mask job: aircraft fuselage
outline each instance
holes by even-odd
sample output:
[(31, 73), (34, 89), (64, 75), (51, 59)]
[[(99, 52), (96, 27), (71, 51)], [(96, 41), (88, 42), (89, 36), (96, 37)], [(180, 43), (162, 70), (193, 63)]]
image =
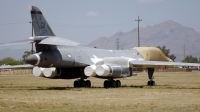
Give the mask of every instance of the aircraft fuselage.
[(50, 46), (52, 47), (48, 50), (40, 52), (41, 53), (34, 54), (37, 59), (37, 62), (35, 61), (31, 63), (29, 56), (26, 61), (30, 64), (35, 65), (39, 67), (57, 67), (61, 68), (70, 67), (84, 67), (86, 66), (95, 64), (100, 61), (103, 60), (104, 57), (119, 57), (130, 58), (136, 60), (143, 60), (143, 58), (139, 53), (138, 51), (133, 49), (131, 50), (112, 50), (98, 49), (81, 46)]

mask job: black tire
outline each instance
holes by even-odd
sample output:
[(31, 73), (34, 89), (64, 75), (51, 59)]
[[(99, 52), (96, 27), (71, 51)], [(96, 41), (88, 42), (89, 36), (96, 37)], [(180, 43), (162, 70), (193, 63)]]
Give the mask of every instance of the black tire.
[(81, 87), (86, 87), (86, 81), (82, 80), (84, 81), (80, 81), (81, 83)]
[(90, 80), (87, 80), (86, 83), (86, 87), (91, 87), (91, 84)]
[(116, 85), (117, 89), (119, 87), (121, 87), (121, 83), (120, 80), (116, 80)]
[(106, 79), (104, 82), (104, 88), (108, 88), (109, 87), (109, 83)]
[(74, 87), (79, 87), (79, 81), (75, 80), (74, 83)]
[(148, 80), (147, 85), (150, 86), (151, 84), (150, 80), (149, 82)]
[(112, 87), (115, 88), (117, 87), (116, 82), (114, 79), (112, 82)]
[(155, 82), (153, 80), (151, 83), (151, 86), (155, 86)]

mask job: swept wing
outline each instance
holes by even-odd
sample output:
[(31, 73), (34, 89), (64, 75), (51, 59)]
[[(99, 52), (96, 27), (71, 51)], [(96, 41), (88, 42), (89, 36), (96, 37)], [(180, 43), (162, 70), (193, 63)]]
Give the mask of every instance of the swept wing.
[(171, 62), (157, 61), (152, 61), (138, 60), (133, 60), (129, 62), (130, 64), (130, 66), (134, 67), (149, 68), (168, 68), (172, 66), (200, 66), (200, 64), (194, 63), (189, 63), (175, 62)]
[(24, 64), (26, 65), (16, 65), (10, 66), (4, 65), (6, 66), (2, 65), (4, 66), (0, 66), (0, 69), (8, 69), (21, 68), (33, 68), (35, 66), (28, 64)]

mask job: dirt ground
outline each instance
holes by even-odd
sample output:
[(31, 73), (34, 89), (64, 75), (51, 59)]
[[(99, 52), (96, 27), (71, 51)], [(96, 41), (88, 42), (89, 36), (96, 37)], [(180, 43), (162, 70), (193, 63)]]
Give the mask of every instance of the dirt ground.
[(200, 72), (181, 72), (177, 73), (169, 72), (156, 72), (154, 75), (154, 79), (156, 83), (156, 86), (145, 86), (148, 80), (147, 73), (138, 73), (138, 75), (123, 79), (121, 81), (123, 87), (119, 88), (109, 88), (107, 89), (103, 88), (103, 84), (104, 80), (91, 77), (92, 87), (90, 88), (73, 88), (73, 82), (75, 79), (71, 80), (55, 79), (51, 79), (39, 77), (36, 77), (30, 74), (24, 75), (0, 75), (0, 111), (3, 112), (40, 112), (53, 111), (64, 112), (68, 111), (83, 112), (87, 111), (96, 112), (100, 112), (104, 111), (109, 112), (119, 111), (130, 112), (138, 112), (143, 111), (147, 112), (152, 111), (158, 112), (163, 111), (178, 112), (176, 111), (185, 112), (200, 112)]

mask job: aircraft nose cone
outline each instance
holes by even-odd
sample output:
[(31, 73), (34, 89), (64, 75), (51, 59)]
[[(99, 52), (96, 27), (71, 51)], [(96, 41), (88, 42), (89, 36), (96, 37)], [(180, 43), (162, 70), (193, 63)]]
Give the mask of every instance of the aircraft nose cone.
[(40, 60), (38, 55), (36, 54), (32, 54), (30, 55), (25, 58), (25, 62), (32, 65), (38, 65)]

